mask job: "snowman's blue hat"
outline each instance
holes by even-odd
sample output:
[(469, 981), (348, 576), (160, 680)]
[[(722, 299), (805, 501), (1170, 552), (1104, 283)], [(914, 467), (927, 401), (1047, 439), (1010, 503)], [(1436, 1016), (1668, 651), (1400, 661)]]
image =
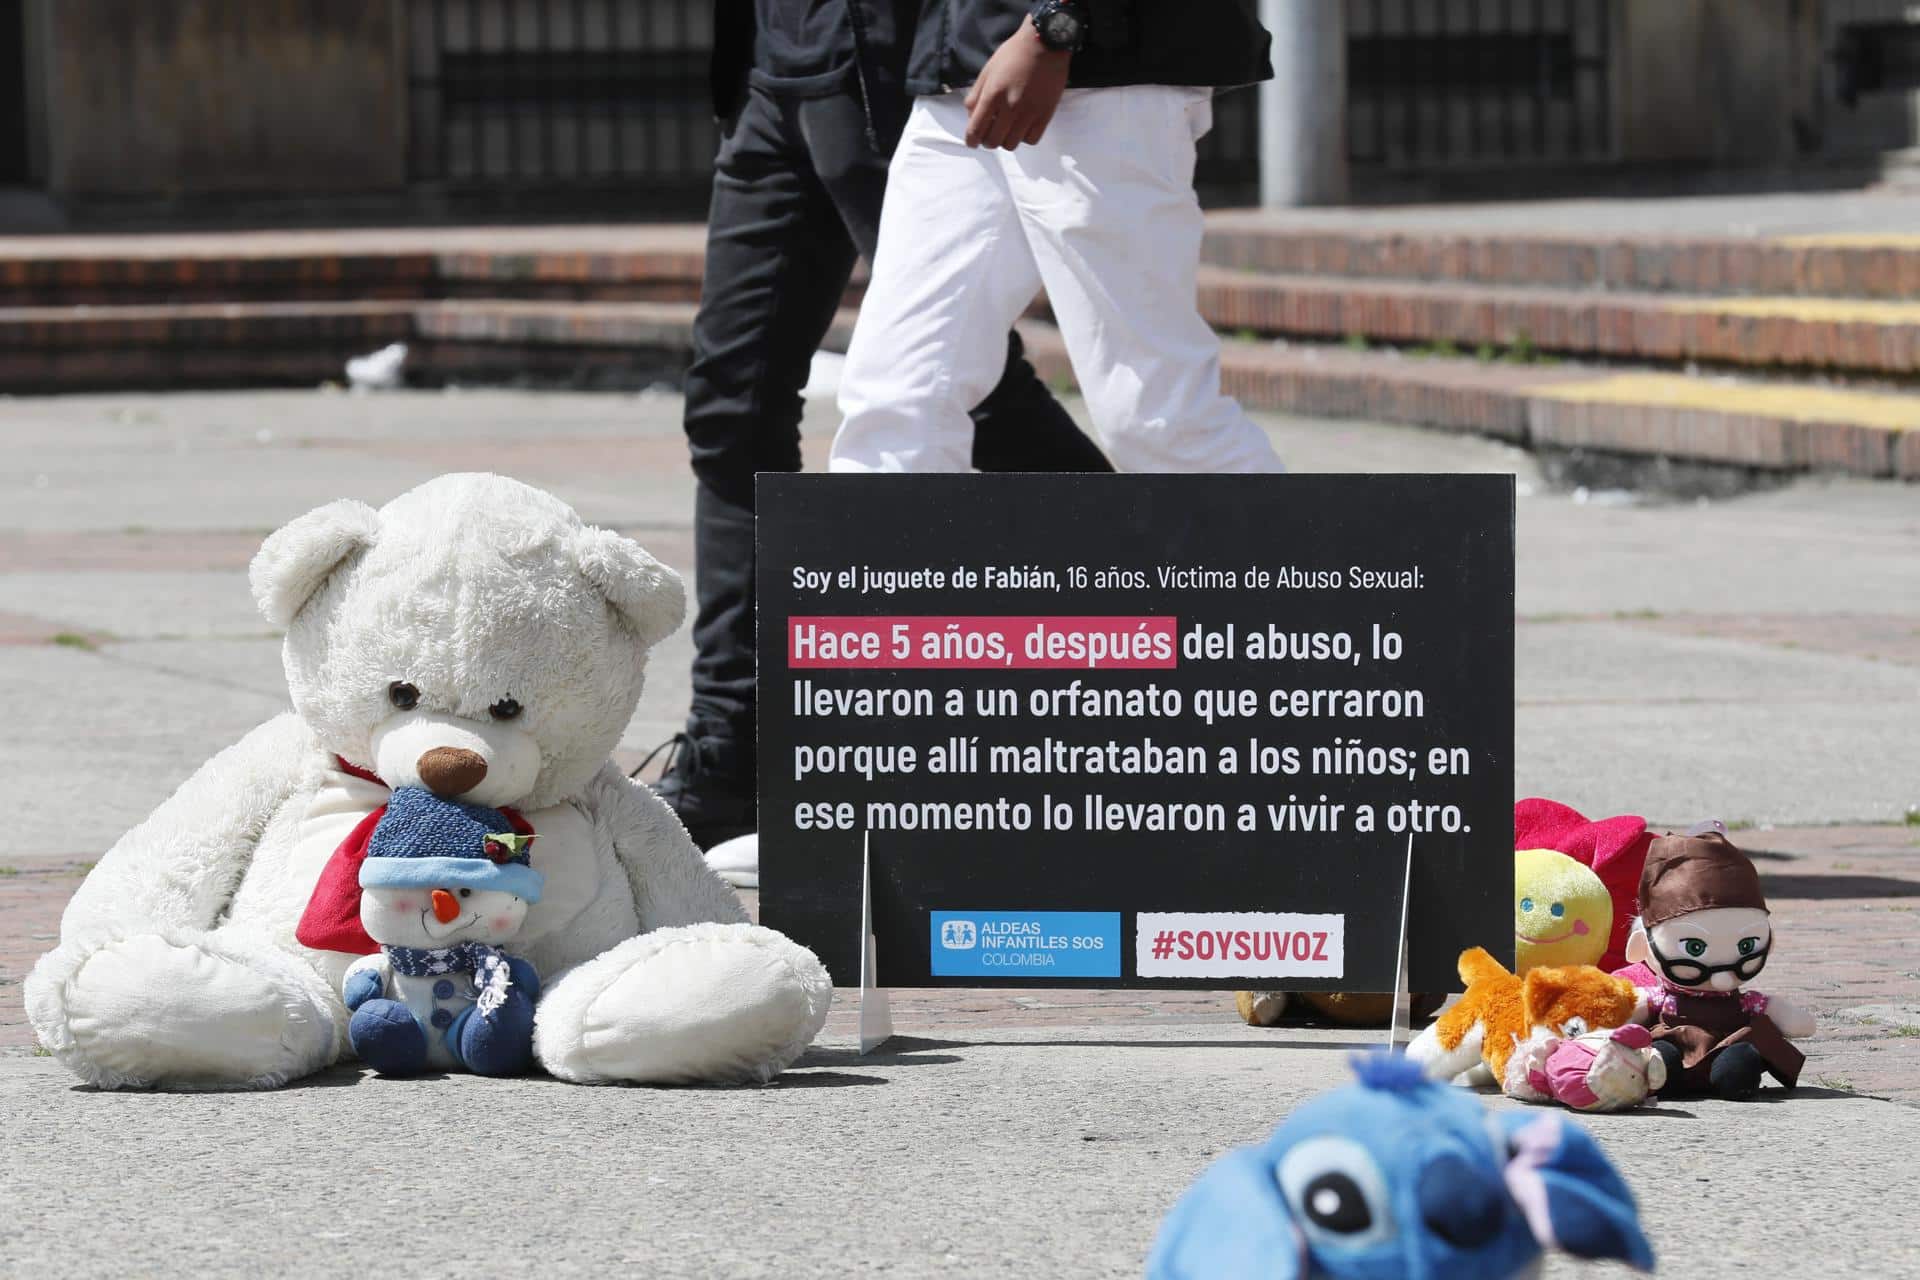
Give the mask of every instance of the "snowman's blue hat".
[(421, 787), (403, 787), (394, 791), (372, 835), (357, 877), (362, 888), (467, 888), (503, 891), (537, 904), (544, 885), (544, 875), (530, 867), (529, 842), (516, 839), (515, 823), (498, 809), (442, 799)]

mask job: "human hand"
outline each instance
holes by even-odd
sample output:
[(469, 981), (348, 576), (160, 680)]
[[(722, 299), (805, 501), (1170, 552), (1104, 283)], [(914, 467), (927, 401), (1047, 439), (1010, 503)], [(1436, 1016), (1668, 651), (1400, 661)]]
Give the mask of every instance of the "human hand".
[(963, 100), (968, 112), (965, 145), (1013, 150), (1022, 143), (1038, 143), (1052, 118), (1068, 83), (1071, 53), (1049, 50), (1040, 42), (1029, 18), (992, 55)]

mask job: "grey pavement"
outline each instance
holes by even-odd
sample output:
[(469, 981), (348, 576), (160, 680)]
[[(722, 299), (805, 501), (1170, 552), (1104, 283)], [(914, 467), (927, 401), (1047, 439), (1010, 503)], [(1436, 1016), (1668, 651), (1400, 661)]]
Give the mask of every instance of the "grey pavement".
[[(1159, 1218), (1198, 1169), (1223, 1150), (1260, 1138), (1295, 1102), (1348, 1078), (1339, 1032), (1268, 1033), (1225, 1027), (1067, 1029), (898, 1041), (863, 1059), (844, 1043), (823, 1045), (769, 1089), (659, 1091), (461, 1077), (397, 1082), (342, 1068), (280, 1093), (241, 1095), (95, 1094), (43, 1059), (0, 1062), (0, 1111), (11, 1118), (0, 1166), (0, 1272), (18, 1275), (330, 1276), (359, 1273), (705, 1276), (1135, 1276)], [(1920, 1258), (1907, 1209), (1920, 1194), (1920, 1167), (1875, 1156), (1920, 1144), (1920, 1112), (1810, 1086), (1786, 1102), (1682, 1102), (1586, 1125), (1631, 1175), (1665, 1275), (1916, 1275)], [(1621, 1266), (1581, 1267), (1556, 1258), (1547, 1275), (1631, 1275)]]
[[(23, 1045), (17, 982), (83, 867), (207, 756), (286, 703), (276, 642), (248, 604), (244, 566), (267, 530), (340, 495), (379, 502), (441, 470), (489, 467), (541, 484), (689, 570), (690, 491), (674, 396), (476, 391), (355, 396), (315, 391), (0, 400), (0, 701), (10, 717), (0, 748), (8, 820), (0, 844), (0, 1023), (0, 1054), (0, 1275), (319, 1274), (404, 1266), (480, 1274), (819, 1275), (1134, 1275), (1159, 1215), (1208, 1158), (1260, 1135), (1300, 1097), (1341, 1082), (1354, 1032), (1241, 1029), (1214, 993), (901, 992), (895, 1007), (904, 1038), (867, 1059), (852, 1053), (846, 1004), (800, 1068), (766, 1089), (657, 1091), (450, 1078), (397, 1083), (342, 1069), (278, 1094), (97, 1095)], [(1920, 795), (1920, 489), (1822, 480), (1708, 505), (1555, 491), (1529, 456), (1494, 442), (1391, 427), (1276, 417), (1265, 421), (1296, 470), (1512, 471), (1519, 477), (1519, 787), (1600, 811), (1766, 823), (1894, 822)], [(1807, 1080), (1791, 1101), (1685, 1102), (1586, 1123), (1633, 1179), (1667, 1273), (1816, 1266), (1830, 1274), (1920, 1275), (1911, 1222), (1920, 1111), (1867, 1095), (1920, 1098), (1920, 973), (1889, 979), (1874, 951), (1909, 957), (1916, 942), (1912, 836), (1887, 827), (1757, 835), (1801, 984), (1824, 1019)], [(672, 732), (685, 707), (685, 633), (661, 648), (621, 752), (631, 760)], [(820, 458), (832, 415), (819, 403), (808, 418), (808, 456)], [(1554, 1263), (1547, 1274), (1623, 1274)]]
[[(678, 568), (691, 570), (690, 487), (674, 395), (472, 390), (361, 396), (321, 390), (1, 399), (0, 687), (14, 730), (0, 739), (0, 776), (24, 798), (0, 839), (0, 859), (93, 857), (212, 752), (284, 704), (274, 641), (246, 595), (244, 566), (264, 533), (308, 508), (343, 495), (378, 503), (443, 470), (494, 468), (552, 489), (592, 520), (629, 531)], [(1296, 471), (1513, 471), (1519, 478), (1518, 788), (1596, 810), (1641, 812), (1672, 821), (1710, 813), (1757, 824), (1899, 820), (1920, 789), (1920, 491), (1911, 486), (1815, 479), (1730, 501), (1674, 503), (1554, 491), (1528, 454), (1492, 441), (1374, 424), (1268, 417), (1269, 429)], [(688, 645), (684, 631), (659, 649), (622, 751), (633, 759), (671, 734), (684, 710)], [(832, 425), (831, 402), (815, 401), (807, 422), (807, 452), (817, 463)]]

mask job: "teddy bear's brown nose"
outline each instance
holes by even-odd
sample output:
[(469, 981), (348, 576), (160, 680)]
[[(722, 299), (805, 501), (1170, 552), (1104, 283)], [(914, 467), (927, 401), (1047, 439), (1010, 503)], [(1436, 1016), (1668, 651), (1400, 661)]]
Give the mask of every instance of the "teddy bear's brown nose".
[(422, 783), (440, 798), (453, 798), (468, 792), (485, 778), (489, 768), (484, 758), (470, 750), (438, 746), (426, 752), (417, 760), (417, 770)]

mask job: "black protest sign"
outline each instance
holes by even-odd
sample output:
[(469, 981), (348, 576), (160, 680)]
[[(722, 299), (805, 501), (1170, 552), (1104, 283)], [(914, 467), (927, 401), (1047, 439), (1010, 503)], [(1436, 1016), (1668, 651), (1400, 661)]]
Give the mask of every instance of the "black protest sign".
[(843, 985), (857, 976), (863, 840), (870, 840), (878, 980), (886, 986), (1027, 984), (1393, 990), (1408, 839), (1413, 843), (1409, 969), (1414, 990), (1451, 989), (1457, 953), (1467, 945), (1510, 946), (1513, 701), (1513, 479), (1505, 476), (765, 476), (759, 478), (759, 801), (763, 919), (817, 951)]

